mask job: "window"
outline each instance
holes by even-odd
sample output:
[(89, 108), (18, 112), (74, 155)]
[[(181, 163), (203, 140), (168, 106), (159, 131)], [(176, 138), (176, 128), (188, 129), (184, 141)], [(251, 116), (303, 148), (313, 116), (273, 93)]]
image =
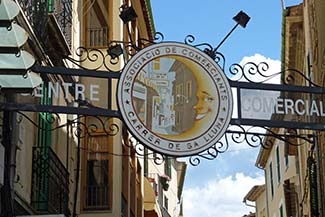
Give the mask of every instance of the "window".
[(164, 207), (167, 211), (168, 209), (168, 199), (165, 195), (164, 197)]
[(177, 111), (176, 112), (176, 117), (175, 124), (176, 126), (180, 126), (181, 122), (181, 112)]
[(273, 178), (272, 162), (271, 162), (269, 166), (269, 172), (270, 180), (270, 184), (271, 196), (273, 199), (274, 193)]
[(86, 206), (89, 207), (107, 207), (108, 205), (108, 189), (108, 164), (109, 164), (108, 160), (99, 159), (95, 160), (90, 159), (92, 160), (87, 160), (87, 177), (86, 198)]
[[(51, 120), (53, 119), (52, 114), (44, 112), (40, 112), (39, 115), (39, 120), (38, 137), (37, 146), (42, 147), (50, 147), (52, 143), (52, 139), (51, 134), (52, 136), (51, 127), (52, 129)], [(42, 97), (40, 103), (43, 105), (51, 105), (52, 103), (52, 97), (53, 96), (49, 95), (50, 91), (48, 91), (48, 87), (47, 85), (43, 85), (42, 88)]]
[(284, 156), (286, 169), (287, 169), (289, 165), (289, 161), (288, 148), (288, 144), (285, 144), (284, 149), (285, 149), (284, 152)]
[(171, 170), (172, 158), (170, 157), (166, 157), (166, 161), (164, 167), (164, 172), (170, 179), (171, 177)]
[(148, 177), (148, 170), (149, 172), (148, 167), (148, 149), (146, 148), (144, 148), (144, 176), (147, 177)]
[[(122, 198), (123, 196), (122, 203), (122, 211), (123, 215), (121, 215), (127, 217), (128, 207), (129, 189), (129, 157), (122, 157)], [(125, 145), (127, 144), (123, 144), (122, 149), (122, 153), (124, 156), (128, 156), (130, 153), (130, 148)]]
[(84, 170), (83, 179), (83, 189), (84, 205), (84, 209), (111, 209), (112, 183), (112, 162), (111, 155), (108, 153), (112, 152), (112, 147), (109, 141), (108, 136), (99, 134), (88, 136), (88, 138), (85, 141), (85, 148), (83, 166)]
[(188, 98), (192, 97), (192, 81), (190, 80), (186, 82), (186, 95)]
[(281, 180), (281, 175), (280, 160), (279, 146), (277, 146), (276, 149), (276, 163), (277, 175), (277, 179), (279, 185)]
[(176, 85), (176, 103), (179, 103), (180, 102), (180, 98), (179, 100), (180, 97), (177, 97), (181, 94), (180, 91), (180, 85)]
[(284, 217), (283, 210), (283, 208), (282, 203), (279, 209), (280, 215), (278, 216), (283, 217)]
[(136, 170), (136, 162), (135, 151), (136, 150), (132, 149), (130, 151), (129, 163), (130, 179), (129, 183), (130, 189), (129, 193), (130, 192), (129, 196), (130, 200), (129, 202), (130, 206), (130, 216), (134, 215), (136, 212), (136, 195), (137, 189)]
[(94, 47), (100, 47), (107, 46), (108, 44), (108, 36), (109, 32), (108, 19), (108, 0), (102, 0), (90, 1), (84, 0), (83, 8), (84, 18), (85, 18), (86, 38), (87, 46)]
[(295, 202), (297, 202), (297, 194), (294, 183), (290, 183), (290, 180), (288, 179), (286, 180), (285, 180), (283, 185), (284, 189), (285, 203), (286, 212), (286, 216), (296, 216), (298, 207), (296, 206), (299, 205)]
[(179, 95), (180, 101), (182, 104), (184, 101), (184, 95), (185, 97), (184, 92), (184, 88), (183, 84), (180, 84), (179, 87), (179, 93), (180, 97)]
[(137, 216), (140, 217), (142, 216), (142, 208), (143, 202), (142, 191), (141, 186), (142, 188), (142, 171), (141, 166), (139, 161), (137, 159), (137, 172), (136, 179), (137, 187), (136, 185), (137, 193)]
[(153, 62), (153, 69), (156, 70), (160, 70), (160, 59), (158, 58), (156, 59), (154, 59)]

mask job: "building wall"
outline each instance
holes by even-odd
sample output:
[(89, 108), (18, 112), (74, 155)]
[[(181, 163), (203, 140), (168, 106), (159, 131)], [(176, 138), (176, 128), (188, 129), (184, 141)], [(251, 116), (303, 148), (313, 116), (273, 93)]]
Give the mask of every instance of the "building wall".
[(263, 191), (260, 196), (259, 196), (255, 202), (256, 208), (256, 217), (267, 217), (267, 213), (266, 198), (266, 193), (267, 192)]
[[(178, 206), (179, 202), (178, 194), (179, 192), (179, 184), (178, 182), (180, 174), (177, 170), (178, 161), (174, 158), (171, 158), (170, 163), (171, 166), (170, 171), (171, 172), (170, 177), (166, 172), (166, 164), (168, 164), (168, 160), (160, 164), (155, 163), (154, 156), (158, 156), (150, 151), (149, 150), (148, 161), (148, 172), (145, 176), (149, 179), (155, 191), (156, 195), (156, 206), (163, 211), (164, 210), (168, 212), (170, 216), (179, 216), (180, 211)], [(160, 177), (164, 177), (169, 176), (168, 186), (169, 184), (168, 190), (164, 190), (161, 182)]]
[[(275, 146), (273, 146), (269, 154), (265, 150), (258, 160), (265, 170), (267, 187), (266, 188), (268, 212), (268, 216), (279, 216), (279, 208), (283, 203), (284, 211), (284, 216), (289, 216), (288, 209), (294, 207), (294, 213), (298, 216), (313, 216), (317, 215), (317, 211), (312, 211), (317, 203), (320, 211), (324, 212), (322, 208), (324, 191), (322, 187), (324, 178), (323, 159), (323, 142), (324, 136), (320, 131), (314, 147), (312, 142), (308, 142), (302, 139), (288, 139), (291, 143), (300, 145), (298, 147), (282, 145), (277, 141)], [(324, 87), (324, 69), (323, 65), (324, 37), (324, 27), (320, 24), (325, 17), (321, 12), (324, 8), (324, 3), (316, 0), (305, 0), (302, 4), (286, 8), (284, 17), (283, 52), (283, 69), (296, 69), (302, 72), (306, 78), (311, 77), (313, 82)], [(290, 148), (287, 150), (280, 149), (280, 153), (289, 152), (289, 167), (281, 167), (283, 180), (280, 185), (277, 184), (276, 161), (276, 154), (275, 150), (277, 145)], [(318, 199), (312, 201), (311, 188), (313, 187), (310, 183), (310, 166), (308, 162), (312, 159), (319, 165), (318, 170), (317, 188)], [(308, 82), (299, 75), (290, 72), (285, 76), (292, 76), (291, 85), (308, 86)], [(274, 188), (274, 197), (271, 196), (270, 177), (270, 164), (272, 161)], [(315, 135), (313, 131), (303, 130), (298, 130), (298, 135)], [(309, 99), (310, 95), (304, 94), (291, 94), (290, 97), (296, 97)], [(314, 99), (321, 99), (324, 97), (313, 95)], [(264, 166), (263, 163), (263, 158), (268, 158)], [(287, 191), (293, 191), (295, 194), (288, 194)], [(288, 189), (288, 182), (290, 186)], [(311, 121), (317, 121), (316, 119)]]
[[(325, 32), (325, 28), (323, 24), (325, 20), (325, 16), (323, 12), (325, 9), (325, 5), (323, 1), (319, 0), (305, 0), (304, 8), (306, 12), (306, 16), (309, 22), (305, 25), (307, 25), (306, 37), (310, 36), (310, 43), (306, 44), (307, 49), (310, 50), (311, 60), (311, 70), (313, 75), (312, 79), (321, 86), (324, 86), (325, 82)], [(325, 206), (324, 208), (325, 201), (324, 197), (325, 195), (325, 191), (323, 187), (325, 182), (325, 177), (324, 156), (325, 147), (324, 143), (325, 135), (322, 131), (318, 134), (317, 147), (317, 159), (319, 167), (318, 193), (320, 199), (318, 202), (320, 212), (324, 217), (325, 213)], [(320, 99), (324, 100), (324, 96)]]
[[(285, 151), (286, 146), (284, 142), (279, 140), (275, 139), (271, 150), (261, 150), (270, 154), (266, 155), (267, 159), (263, 168), (265, 171), (265, 177), (266, 189), (265, 193), (266, 205), (266, 215), (280, 217), (280, 209), (282, 209), (283, 216), (287, 216), (286, 213), (286, 203), (285, 190), (284, 185), (287, 180), (297, 185), (300, 183), (295, 183), (297, 177), (296, 158), (295, 156), (287, 156)], [(258, 214), (263, 210), (263, 197), (259, 196), (260, 200), (258, 206), (259, 207)], [(280, 134), (284, 132), (280, 130)]]
[[(133, 138), (124, 131), (125, 127), (120, 120), (114, 119), (110, 122), (117, 125), (119, 129), (118, 133), (114, 136), (107, 136), (111, 138), (110, 143), (113, 147), (111, 160), (113, 165), (113, 173), (108, 174), (112, 180), (112, 201), (111, 208), (99, 210), (93, 209), (85, 209), (82, 204), (86, 196), (81, 194), (79, 202), (80, 206), (79, 211), (81, 216), (88, 217), (99, 216), (110, 216), (114, 217), (124, 215), (129, 217), (132, 209), (135, 216), (143, 216), (143, 203), (141, 198), (145, 197), (144, 186), (143, 182), (144, 168), (143, 156), (138, 156), (135, 151), (131, 146), (135, 144), (132, 143)], [(143, 1), (137, 1), (127, 1), (136, 11), (138, 18), (130, 24), (124, 24), (119, 17), (120, 11), (120, 7), (124, 1), (109, 1), (109, 27), (108, 25), (110, 42), (119, 41), (123, 41), (127, 43), (130, 40), (126, 31), (126, 25), (130, 27), (133, 42), (137, 43), (139, 38), (150, 38), (151, 34), (143, 15), (144, 11)], [(101, 99), (90, 103), (94, 106), (105, 108), (107, 107), (107, 99), (111, 94), (112, 102), (112, 109), (117, 110), (116, 95), (117, 80), (113, 80), (111, 89), (108, 89), (107, 80), (91, 78), (80, 78), (81, 81), (88, 89), (92, 83), (100, 86), (97, 96)], [(170, 188), (166, 191), (161, 190), (159, 194), (163, 199), (160, 205), (164, 206), (167, 197), (168, 199), (167, 211), (173, 217), (178, 200), (177, 199), (178, 186), (176, 169), (172, 167), (172, 178), (169, 183)], [(149, 174), (154, 176), (158, 185), (159, 176), (165, 173), (165, 162), (160, 165), (151, 162)], [(107, 65), (99, 68), (104, 73), (108, 73), (107, 68), (114, 70), (118, 70), (122, 68), (124, 63), (121, 55), (118, 64), (114, 65), (109, 64), (109, 61), (105, 61)], [(85, 173), (86, 157), (84, 157), (81, 172), (83, 174), (79, 192), (81, 192), (87, 181)], [(101, 60), (95, 62), (89, 61), (83, 62), (83, 66), (87, 68), (96, 67)], [(87, 124), (98, 123), (97, 117), (90, 117), (86, 120)], [(86, 33), (81, 33), (81, 44), (87, 45), (87, 37)], [(84, 29), (88, 21), (83, 20), (79, 15), (81, 25), (80, 28)], [(107, 50), (107, 46), (97, 47), (95, 48), (104, 54)], [(78, 11), (83, 14), (84, 7)], [(87, 141), (84, 140), (82, 144), (87, 145)], [(106, 122), (106, 117), (101, 119)], [(86, 98), (90, 99), (89, 93)], [(126, 204), (122, 205), (123, 200)], [(162, 207), (158, 206), (159, 210)], [(107, 131), (109, 126), (107, 125)]]

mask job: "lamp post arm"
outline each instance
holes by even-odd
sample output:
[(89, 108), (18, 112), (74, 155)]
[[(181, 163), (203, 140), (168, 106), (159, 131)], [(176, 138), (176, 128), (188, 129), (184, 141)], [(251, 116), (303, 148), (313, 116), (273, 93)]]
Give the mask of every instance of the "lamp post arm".
[(218, 47), (214, 48), (213, 52), (215, 53), (218, 49), (224, 42), (232, 33), (238, 26), (239, 24), (238, 22), (230, 31), (224, 38), (217, 46)]

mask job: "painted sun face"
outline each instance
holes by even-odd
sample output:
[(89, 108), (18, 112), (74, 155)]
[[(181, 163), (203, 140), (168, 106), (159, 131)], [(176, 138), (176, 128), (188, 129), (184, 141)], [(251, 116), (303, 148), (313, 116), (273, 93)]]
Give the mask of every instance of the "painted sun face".
[(201, 120), (206, 117), (207, 117), (208, 114), (212, 112), (215, 102), (215, 97), (212, 96), (212, 95), (205, 91), (198, 91), (197, 96), (198, 101), (196, 105), (194, 108), (196, 111), (195, 121)]

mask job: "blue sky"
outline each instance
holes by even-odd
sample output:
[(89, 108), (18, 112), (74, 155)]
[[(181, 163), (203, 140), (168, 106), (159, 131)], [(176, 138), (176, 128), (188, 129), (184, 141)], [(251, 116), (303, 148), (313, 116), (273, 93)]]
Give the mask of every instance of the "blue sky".
[[(198, 42), (207, 42), (213, 45), (217, 45), (235, 24), (232, 19), (238, 12), (242, 10), (252, 18), (245, 29), (239, 26), (226, 42), (218, 49), (223, 53), (231, 60), (238, 62), (244, 57), (256, 53), (264, 54), (273, 59), (278, 59), (280, 55), (281, 25), (281, 18), (282, 7), (281, 0), (252, 0), (248, 1), (240, 0), (234, 1), (206, 0), (202, 1), (192, 0), (151, 0), (156, 30), (164, 34), (165, 40), (178, 41), (182, 41), (187, 34), (191, 34), (195, 36)], [(292, 3), (298, 1), (289, 1)]]
[[(239, 0), (235, 1), (227, 0), (151, 0), (156, 31), (163, 33), (166, 41), (174, 41), (183, 42), (186, 35), (192, 34), (198, 43), (208, 43), (216, 47), (236, 23), (231, 19), (241, 10), (248, 14), (251, 18), (245, 29), (240, 26), (236, 29), (219, 49), (218, 51), (224, 54), (226, 61), (226, 70), (232, 63), (240, 63), (244, 60), (257, 62), (268, 61), (275, 66), (271, 70), (279, 70), (279, 62), (281, 55), (282, 0)], [(264, 183), (263, 171), (254, 166), (259, 149), (250, 147), (244, 144), (232, 144), (228, 152), (219, 155), (216, 159), (211, 161), (202, 159), (200, 165), (194, 167), (189, 164), (185, 180), (184, 193), (184, 217), (191, 217), (203, 216), (210, 217), (222, 216), (227, 217), (242, 216), (252, 210), (245, 206), (242, 202), (243, 198), (253, 185)], [(301, 3), (303, 0), (284, 0), (285, 7)]]

